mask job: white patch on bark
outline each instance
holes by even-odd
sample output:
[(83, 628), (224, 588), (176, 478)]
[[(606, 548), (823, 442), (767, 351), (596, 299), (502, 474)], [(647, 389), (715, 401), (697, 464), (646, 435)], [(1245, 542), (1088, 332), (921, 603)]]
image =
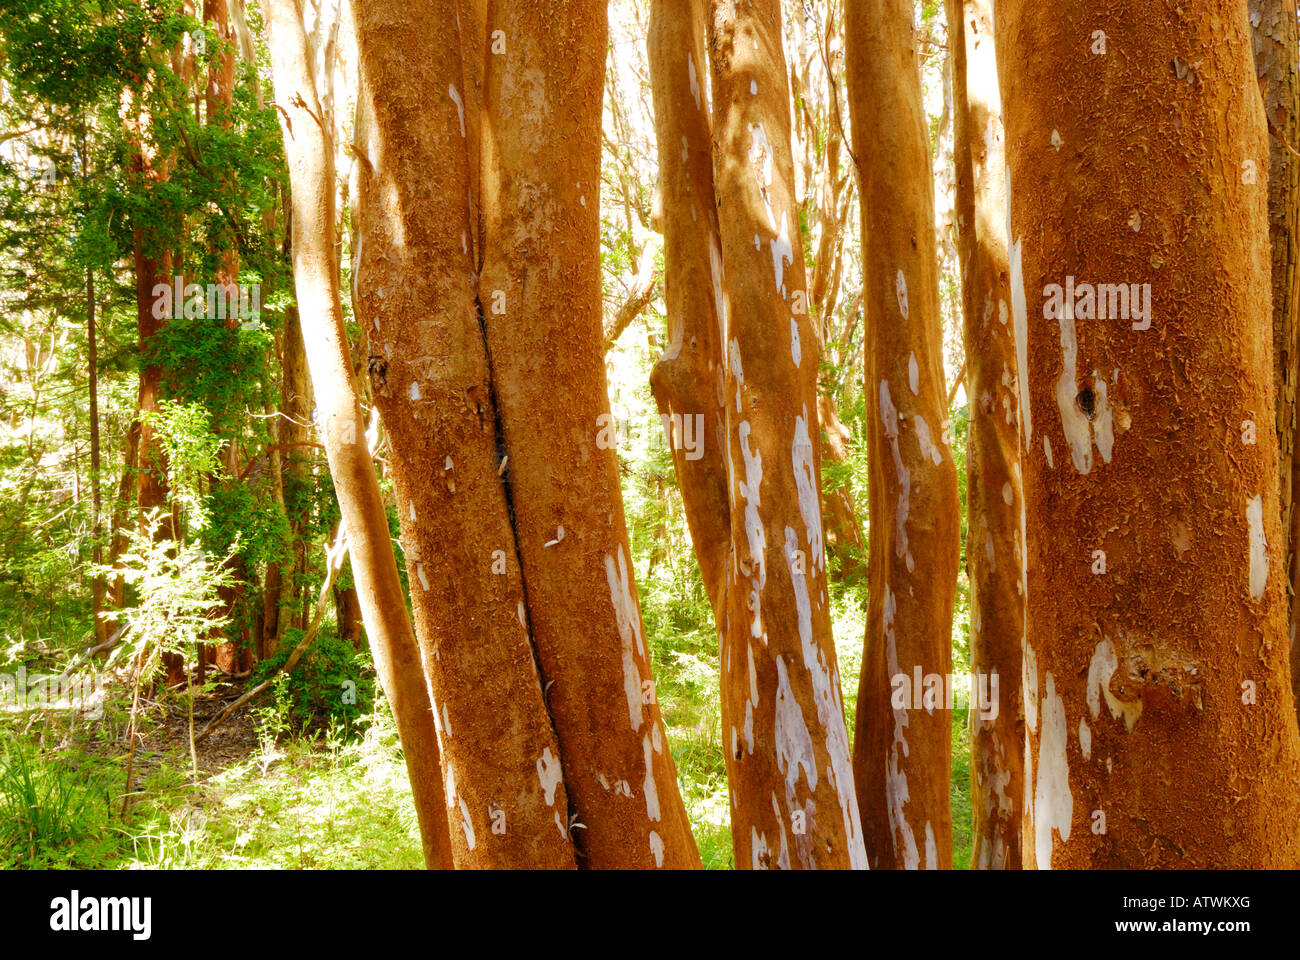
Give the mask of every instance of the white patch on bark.
[[(842, 705), (838, 690), (838, 680), (813, 635), (812, 612), (808, 584), (808, 573), (794, 573), (794, 557), (798, 547), (798, 539), (794, 529), (785, 526), (786, 559), (790, 569), (795, 600), (803, 663), (811, 681), (814, 704), (830, 762), (827, 771), (829, 781), (835, 789), (843, 818), (850, 864), (855, 869), (865, 869), (867, 864), (858, 805), (856, 801), (850, 752)], [(815, 787), (815, 778), (810, 783)]]
[[(776, 237), (770, 241), (771, 254), (773, 262), (775, 285), (781, 296), (785, 298), (784, 273), (784, 264), (788, 262), (793, 266), (793, 249), (789, 234), (788, 217), (782, 216), (780, 227)], [(800, 365), (797, 353), (795, 359), (795, 366)], [(797, 341), (797, 327), (796, 329), (796, 343)]]
[(653, 748), (650, 734), (646, 734), (643, 738), (643, 753), (645, 768), (645, 775), (643, 786), (648, 820), (657, 822), (661, 820), (661, 814), (657, 791), (657, 786), (653, 771)]
[(1045, 679), (1045, 694), (1042, 702), (1043, 728), (1039, 742), (1037, 779), (1034, 799), (1035, 815), (1034, 825), (1036, 860), (1039, 869), (1051, 869), (1052, 829), (1056, 830), (1063, 842), (1070, 838), (1073, 801), (1069, 786), (1066, 716), (1063, 702), (1055, 691), (1053, 674), (1049, 671)]
[(1049, 469), (1054, 469), (1054, 461), (1053, 452), (1049, 437), (1045, 433), (1043, 436), (1043, 444), (1045, 456)]
[(910, 471), (903, 463), (899, 444), (898, 427), (898, 411), (893, 405), (888, 381), (881, 379), (879, 390), (880, 414), (886, 438), (890, 441), (898, 480), (898, 504), (895, 518), (896, 532), (895, 552), (898, 558), (904, 559), (910, 573), (914, 568), (914, 561), (909, 548), (906, 525), (910, 507)]
[(1263, 510), (1262, 495), (1257, 495), (1247, 502), (1246, 515), (1249, 527), (1249, 584), (1250, 596), (1254, 601), (1262, 598), (1266, 589), (1269, 559), (1263, 523)]
[(1038, 727), (1038, 673), (1035, 653), (1031, 646), (1026, 643), (1024, 647), (1024, 655), (1022, 659), (1022, 688), (1024, 692), (1024, 705), (1027, 727), (1030, 732), (1036, 732)]
[(751, 863), (752, 869), (757, 870), (766, 869), (763, 862), (764, 856), (768, 853), (766, 839), (765, 835), (760, 835), (755, 828), (751, 827)]
[(409, 396), (412, 401), (417, 401), (421, 399), (421, 393), (419, 387), (418, 382), (412, 380), (409, 390)]
[(774, 741), (777, 757), (778, 768), (785, 776), (787, 798), (793, 807), (796, 788), (801, 768), (810, 792), (815, 791), (818, 779), (813, 742), (805, 721), (802, 710), (794, 695), (785, 663), (781, 655), (776, 655), (777, 685), (774, 710)]
[(901, 314), (904, 319), (908, 319), (909, 312), (908, 289), (904, 273), (902, 269), (898, 269), (896, 276), (896, 297)]
[(701, 108), (701, 89), (693, 55), (688, 54), (688, 73), (690, 90), (696, 105), (697, 109)]
[[(906, 774), (900, 767), (900, 762), (909, 752), (905, 731), (909, 723), (906, 707), (893, 707), (893, 739), (886, 759), (885, 782), (887, 809), (891, 830), (891, 838), (896, 853), (901, 856), (905, 869), (914, 870), (919, 866), (919, 854), (913, 833), (904, 813), (904, 808), (910, 798)], [(900, 675), (895, 633), (893, 625), (896, 612), (896, 598), (886, 583), (883, 616), (883, 626), (886, 642), (888, 677)]]
[(815, 468), (814, 449), (810, 436), (808, 410), (805, 404), (802, 415), (796, 417), (792, 454), (793, 471), (801, 516), (804, 522), (806, 538), (809, 545), (811, 562), (817, 569), (824, 568), (824, 544), (820, 502)]
[(765, 552), (765, 532), (759, 513), (762, 472), (762, 453), (750, 450), (750, 425), (748, 421), (742, 421), (737, 428), (745, 470), (745, 479), (738, 484), (740, 495), (745, 502), (745, 525), (752, 569), (751, 578), (753, 585), (753, 620), (750, 633), (755, 637), (762, 636), (760, 604), (761, 593), (766, 583)]
[(1104, 698), (1113, 718), (1124, 718), (1127, 730), (1131, 731), (1137, 723), (1142, 711), (1142, 700), (1130, 702), (1121, 701), (1110, 691), (1110, 680), (1118, 668), (1118, 659), (1110, 640), (1103, 638), (1096, 646), (1088, 668), (1086, 699), (1093, 720), (1099, 719), (1101, 702)]
[(1081, 718), (1079, 723), (1078, 736), (1082, 755), (1085, 760), (1090, 759), (1091, 753), (1092, 740), (1091, 731), (1085, 719)]
[(1074, 306), (1072, 302), (1064, 302), (1056, 319), (1059, 323), (1063, 368), (1054, 389), (1064, 435), (1070, 450), (1075, 469), (1081, 474), (1089, 473), (1092, 466), (1092, 430), (1091, 423), (1076, 403), (1078, 390), (1077, 367), (1077, 342), (1074, 318)]
[(925, 864), (924, 869), (929, 870), (939, 870), (939, 864), (937, 846), (935, 835), (930, 820), (925, 823)]
[(464, 139), (467, 135), (465, 120), (464, 102), (454, 85), (449, 85), (448, 91), (450, 96), (457, 108), (461, 135)]
[(618, 546), (617, 565), (613, 556), (607, 555), (605, 559), (606, 574), (621, 640), (625, 695), (632, 729), (638, 731), (643, 721), (641, 679), (636, 654), (644, 655), (645, 651), (641, 631), (640, 615), (632, 591), (632, 586), (625, 555), (621, 542)]
[(429, 589), (429, 583), (422, 564), (417, 564), (416, 567), (417, 576), (421, 584), (423, 590), (427, 592)]
[[(1028, 332), (1027, 309), (1022, 270), (1023, 251), (1022, 247), (1023, 237), (1011, 243), (1008, 250), (1012, 317), (1017, 356), (1020, 407), (1026, 442), (1032, 438), (1032, 423), (1028, 368), (1028, 351), (1027, 336)], [(1010, 169), (1009, 164), (1006, 171), (1007, 189), (1007, 237), (1013, 236), (1011, 229), (1011, 188)]]
[(557, 788), (562, 780), (562, 772), (560, 763), (547, 746), (541, 756), (536, 762), (536, 768), (540, 784), (543, 790), (545, 802), (549, 807), (554, 805)]
[(663, 867), (665, 849), (663, 840), (657, 832), (652, 830), (649, 834), (649, 845), (656, 867)]
[(929, 459), (937, 466), (943, 463), (943, 451), (933, 442), (928, 422), (919, 413), (912, 416), (922, 459)]
[(910, 352), (909, 357), (908, 368), (909, 388), (914, 395), (919, 395), (919, 366), (914, 352)]
[(723, 264), (718, 236), (711, 231), (709, 241), (710, 270), (712, 283), (716, 318), (720, 342), (726, 342), (727, 336), (727, 315), (723, 281)]
[(471, 820), (467, 804), (463, 798), (459, 798), (458, 803), (462, 818), (462, 826), (465, 836), (468, 849), (472, 851), (476, 845), (476, 835)]

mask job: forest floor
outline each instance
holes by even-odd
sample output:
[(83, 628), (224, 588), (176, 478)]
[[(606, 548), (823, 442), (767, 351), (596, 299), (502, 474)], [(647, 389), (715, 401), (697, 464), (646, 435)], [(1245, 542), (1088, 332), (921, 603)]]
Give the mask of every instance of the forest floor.
[[(178, 697), (144, 712), (134, 764), (136, 796), (125, 819), (121, 809), (128, 716), (110, 705), (96, 723), (77, 722), (64, 713), (47, 712), (0, 725), (0, 794), (23, 799), (41, 819), (0, 846), (0, 868), (149, 869), (390, 869), (422, 866), (418, 831), (392, 717), (381, 701), (363, 732), (339, 729), (289, 733), (267, 698), (235, 715), (198, 746), (192, 766), (186, 703)], [(706, 869), (733, 867), (721, 754), (701, 734), (701, 713), (689, 702), (667, 701), (665, 712), (683, 791)], [(961, 870), (969, 861), (968, 743), (964, 712), (954, 712), (954, 864)], [(196, 730), (240, 691), (232, 686), (219, 695), (195, 699)], [(22, 831), (1, 802), (0, 815), (14, 834)], [(39, 832), (39, 843), (25, 842)]]

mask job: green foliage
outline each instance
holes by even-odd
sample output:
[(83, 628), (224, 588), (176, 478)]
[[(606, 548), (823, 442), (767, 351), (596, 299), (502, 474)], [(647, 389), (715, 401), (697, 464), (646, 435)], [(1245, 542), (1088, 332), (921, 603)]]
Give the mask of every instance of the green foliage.
[(114, 573), (122, 577), (135, 595), (135, 603), (112, 613), (113, 618), (127, 626), (123, 641), (110, 654), (109, 663), (119, 659), (156, 666), (160, 652), (179, 653), (193, 659), (200, 644), (205, 644), (226, 624), (226, 617), (218, 613), (221, 607), (220, 588), (232, 585), (233, 579), (223, 560), (214, 560), (197, 546), (156, 537), (164, 522), (164, 516), (154, 510), (148, 518), (147, 530), (130, 533), (130, 543)]
[[(312, 730), (337, 726), (350, 736), (358, 731), (374, 708), (376, 683), (368, 652), (357, 653), (349, 642), (323, 632), (317, 636), (291, 673), (278, 677), (274, 687), (273, 703), (261, 712), (264, 730), (273, 736), (281, 734), (299, 734)], [(282, 667), (304, 632), (292, 628), (286, 632), (285, 638), (276, 654), (258, 664), (252, 683), (257, 683), (274, 674)]]
[(81, 841), (97, 829), (100, 814), (108, 809), (111, 795), (104, 783), (86, 775), (75, 766), (50, 757), (17, 737), (5, 733), (0, 739), (0, 866), (34, 866), (39, 861), (57, 861), (71, 844)]

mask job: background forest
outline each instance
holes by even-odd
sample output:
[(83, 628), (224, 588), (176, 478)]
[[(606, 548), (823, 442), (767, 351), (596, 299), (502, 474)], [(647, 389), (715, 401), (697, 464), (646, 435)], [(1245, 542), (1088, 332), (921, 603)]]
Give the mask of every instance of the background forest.
[[(244, 0), (3, 0), (0, 4), (0, 677), (0, 867), (379, 868), (422, 866), (420, 829), (392, 709), (383, 692), (339, 530), (341, 518), (295, 301), (289, 168), (263, 10)], [(719, 637), (654, 395), (651, 372), (671, 343), (665, 276), (664, 206), (648, 46), (651, 0), (611, 0), (601, 136), (600, 267), (608, 392), (635, 582), (655, 690), (689, 823), (706, 869), (735, 867), (729, 805)], [(848, 735), (852, 741), (868, 616), (869, 440), (874, 399), (864, 388), (865, 319), (861, 190), (849, 141), (844, 0), (781, 0), (782, 38), (789, 85), (794, 201), (811, 317), (822, 343), (816, 381), (828, 600)], [(952, 866), (972, 865), (970, 588), (966, 562), (968, 401), (954, 155), (954, 53), (944, 3), (915, 4), (913, 29), (931, 164), (946, 423), (961, 501), (961, 551), (951, 625), (951, 765)], [(352, 5), (344, 0), (302, 0), (302, 18), (313, 39), (321, 128), (332, 132), (337, 242), (333, 246), (353, 371), (404, 590), (411, 591), (387, 429), (372, 393), (377, 359), (357, 317), (356, 203), (365, 152), (358, 149), (358, 51)], [(36, 676), (81, 678), (87, 699), (13, 697)], [(243, 298), (218, 320), (186, 284), (238, 284)], [(166, 323), (142, 313), (143, 276), (177, 290)]]

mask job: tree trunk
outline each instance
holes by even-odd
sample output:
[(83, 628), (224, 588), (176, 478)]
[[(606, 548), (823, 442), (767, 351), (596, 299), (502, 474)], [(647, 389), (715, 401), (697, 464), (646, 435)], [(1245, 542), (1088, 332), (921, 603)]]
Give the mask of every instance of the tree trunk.
[(444, 869), (453, 863), (433, 712), (388, 534), (387, 517), (365, 437), (346, 345), (334, 250), (334, 174), (330, 144), (315, 118), (320, 116), (308, 45), (296, 0), (263, 0), (262, 7), (269, 38), (276, 95), (293, 197), (295, 286), (309, 365), (316, 390), (327, 455), (352, 559), (352, 567), (378, 675), (396, 719), (419, 819), (426, 865)]
[(654, 0), (651, 6), (647, 44), (657, 138), (664, 247), (664, 287), (668, 321), (668, 347), (651, 372), (650, 385), (661, 417), (668, 417), (666, 431), (693, 545), (718, 627), (724, 622), (728, 555), (731, 541), (725, 453), (725, 411), (720, 386), (723, 370), (721, 315), (723, 304), (721, 252), (713, 180), (710, 120), (704, 96), (706, 80), (704, 0)]
[(493, 2), (488, 8), (482, 163), (483, 268), (479, 284), (516, 535), (527, 595), (527, 612), (557, 732), (568, 796), (585, 828), (577, 840), (581, 865), (592, 868), (699, 867), (700, 860), (690, 831), (662, 721), (642, 626), (622, 502), (616, 451), (599, 440), (610, 415), (603, 353), (599, 207), (601, 110), (608, 24), (601, 0), (540, 0), (536, 3)]
[[(107, 622), (102, 617), (105, 607), (105, 579), (99, 569), (103, 559), (101, 542), (103, 533), (101, 485), (101, 455), (98, 389), (98, 351), (95, 309), (95, 289), (93, 272), (89, 267), (86, 271), (86, 295), (88, 350), (89, 414), (91, 473), (90, 477), (92, 501), (92, 561), (96, 568), (93, 579), (92, 596), (93, 631), (96, 645), (105, 643), (108, 638)], [(84, 169), (86, 159), (83, 140), (82, 160)]]
[[(503, 482), (489, 364), (473, 288), (468, 197), (470, 188), (459, 31), (454, 0), (415, 6), (405, 0), (359, 0), (354, 6), (361, 66), (363, 116), (357, 126), (361, 165), (357, 195), (356, 313), (369, 341), (370, 383), (391, 443), (390, 461), (417, 632), (430, 678), (444, 761), (457, 867), (575, 867), (568, 822), (568, 797), (560, 770), (560, 755), (529, 638), (525, 594)], [(406, 53), (413, 41), (430, 54), (413, 62)]]
[(1129, 0), (1112, 6), (1101, 33), (1092, 3), (1007, 0), (998, 7), (997, 42), (1010, 180), (1010, 262), (1013, 315), (1021, 359), (1028, 584), (1027, 639), (1023, 671), (1026, 723), (1024, 861), (1027, 868), (1278, 868), (1300, 866), (1300, 745), (1289, 691), (1284, 552), (1280, 520), (1269, 309), (1267, 132), (1251, 59), (1249, 23), (1242, 0), (1193, 0), (1176, 8)]
[(1300, 257), (1300, 226), (1297, 222), (1297, 203), (1300, 197), (1300, 81), (1297, 77), (1297, 46), (1300, 42), (1296, 0), (1249, 0), (1256, 74), (1262, 94), (1269, 137), (1269, 173), (1268, 204), (1270, 241), (1272, 253), (1272, 318), (1277, 435), (1279, 444), (1280, 514), (1286, 550), (1291, 600), (1289, 623), (1293, 690), (1300, 695), (1300, 646), (1295, 643), (1300, 612), (1300, 567), (1296, 554), (1300, 523), (1293, 506), (1300, 478), (1295, 449), (1296, 391), (1300, 346), (1297, 342), (1297, 261)]
[(1024, 718), (1018, 681), (1024, 638), (1024, 602), (1019, 403), (1015, 335), (1010, 319), (1006, 227), (1006, 168), (990, 0), (947, 0), (948, 38), (953, 57), (955, 193), (956, 240), (962, 275), (962, 299), (970, 426), (967, 453), (967, 510), (966, 565), (970, 583), (972, 867), (983, 869), (1020, 869)]
[(830, 619), (821, 510), (817, 396), (818, 336), (810, 320), (790, 143), (789, 95), (778, 0), (722, 0), (713, 4), (709, 25), (721, 242), (721, 310), (726, 351), (723, 388), (732, 538), (726, 613), (721, 625), (722, 717), (732, 805), (732, 830), (736, 866), (759, 868), (865, 868), (866, 864)]
[(861, 195), (866, 324), (865, 359), (870, 481), (869, 492), (869, 610), (859, 694), (854, 761), (868, 852), (873, 868), (949, 868), (952, 853), (950, 808), (951, 702), (945, 694), (951, 666), (951, 624), (960, 536), (956, 470), (949, 445), (930, 157), (910, 3), (899, 0), (849, 0), (846, 10), (848, 96)]
[(335, 586), (334, 593), (336, 615), (340, 639), (352, 644), (357, 653), (361, 651), (363, 636), (363, 621), (356, 587), (343, 588)]

